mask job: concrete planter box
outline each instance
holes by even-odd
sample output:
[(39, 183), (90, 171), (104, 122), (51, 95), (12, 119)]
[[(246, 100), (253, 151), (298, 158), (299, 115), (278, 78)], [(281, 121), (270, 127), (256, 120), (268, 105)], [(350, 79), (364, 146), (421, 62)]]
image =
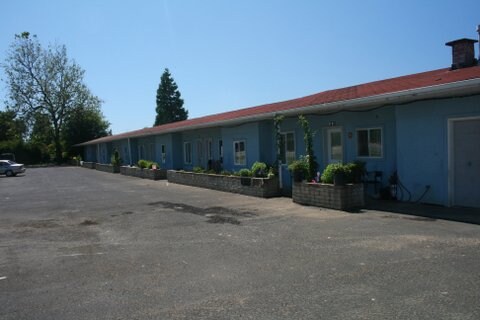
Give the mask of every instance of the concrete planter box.
[(95, 164), (96, 163), (92, 162), (81, 161), (81, 166), (85, 168), (91, 169), (95, 169)]
[[(205, 188), (222, 191), (247, 195), (265, 198), (280, 196), (279, 184), (277, 178), (243, 178), (235, 176), (227, 176), (211, 174), (197, 173), (179, 171), (169, 170), (167, 174), (168, 181), (174, 183)], [(247, 184), (247, 179), (249, 180)]]
[(102, 164), (96, 163), (95, 168), (97, 170), (110, 173), (119, 173), (120, 171), (119, 167), (112, 166), (111, 164)]
[(121, 167), (120, 168), (120, 173), (123, 175), (131, 176), (136, 177), (153, 180), (159, 180), (166, 179), (167, 177), (167, 173), (165, 169), (142, 169), (137, 167), (133, 167), (123, 166)]
[(363, 184), (348, 184), (341, 186), (336, 186), (332, 184), (294, 182), (292, 192), (292, 200), (297, 203), (302, 204), (335, 209), (340, 210), (349, 210), (361, 208), (365, 205)]
[(81, 166), (81, 161), (73, 159), (69, 159), (67, 163), (72, 166)]

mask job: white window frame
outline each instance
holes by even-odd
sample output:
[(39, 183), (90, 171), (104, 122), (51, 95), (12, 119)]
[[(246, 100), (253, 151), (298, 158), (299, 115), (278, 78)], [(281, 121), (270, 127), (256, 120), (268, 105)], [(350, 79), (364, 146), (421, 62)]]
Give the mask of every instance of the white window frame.
[[(326, 131), (326, 145), (327, 153), (326, 151), (327, 160), (327, 164), (334, 163), (343, 163), (343, 162), (345, 158), (345, 138), (343, 132), (343, 127), (339, 126), (340, 127), (328, 127)], [(341, 159), (333, 159), (332, 148), (332, 133), (340, 133), (340, 139), (341, 147), (340, 149), (342, 157)]]
[(223, 141), (221, 138), (218, 142), (219, 150), (219, 158), (221, 162), (222, 164), (223, 162), (223, 158), (224, 154), (223, 149)]
[(206, 140), (206, 160), (208, 161), (213, 159), (213, 143), (211, 138), (210, 138)]
[(161, 160), (162, 164), (165, 164), (166, 162), (166, 146), (167, 145), (163, 144), (161, 146)]
[[(384, 154), (384, 140), (383, 127), (368, 127), (366, 128), (357, 128), (356, 131), (356, 154), (358, 158), (362, 158), (379, 159), (383, 158)], [(380, 156), (373, 156), (371, 155), (370, 144), (370, 134), (371, 130), (380, 130), (380, 137), (381, 141), (380, 146)], [(362, 131), (367, 131), (368, 154), (369, 155), (359, 155), (359, 132)]]
[[(184, 163), (187, 164), (192, 164), (192, 145), (190, 141), (186, 141), (185, 143), (184, 141)], [(187, 144), (189, 147), (188, 146), (189, 153), (189, 158), (191, 159), (187, 159)]]
[[(123, 161), (126, 163), (130, 163), (131, 162), (130, 159), (128, 152), (128, 146), (126, 146), (124, 145), (122, 149), (122, 153)], [(127, 161), (128, 158), (128, 162)]]
[(201, 139), (197, 139), (196, 142), (196, 165), (201, 166), (203, 166), (204, 156), (203, 158), (204, 147), (203, 140)]
[[(247, 162), (247, 157), (246, 144), (246, 140), (237, 140), (233, 141), (233, 151), (234, 165), (239, 166), (245, 166)], [(237, 162), (237, 159), (236, 144), (241, 144), (239, 143), (243, 143), (244, 149), (243, 154), (244, 152), (243, 161), (244, 162)]]
[[(296, 159), (296, 136), (294, 131), (285, 131), (287, 132), (282, 132), (280, 133), (282, 137), (283, 141), (284, 154), (280, 155), (285, 158), (285, 163), (282, 162), (282, 165), (287, 165), (289, 164)], [(287, 141), (286, 137), (288, 134), (292, 134), (293, 136), (293, 145), (294, 149), (293, 150), (293, 154), (290, 160), (290, 162), (287, 156)]]

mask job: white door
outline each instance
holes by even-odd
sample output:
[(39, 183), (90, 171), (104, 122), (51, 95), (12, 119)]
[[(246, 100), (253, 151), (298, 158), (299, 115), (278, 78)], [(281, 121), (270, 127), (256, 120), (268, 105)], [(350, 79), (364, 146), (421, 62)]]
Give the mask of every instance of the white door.
[(328, 150), (327, 154), (328, 158), (328, 163), (339, 163), (343, 162), (343, 143), (342, 128), (329, 128), (327, 131), (327, 144)]
[(480, 189), (479, 185), (480, 179), (480, 119), (471, 119), (468, 120), (453, 121), (453, 195), (454, 205), (470, 207), (480, 207)]

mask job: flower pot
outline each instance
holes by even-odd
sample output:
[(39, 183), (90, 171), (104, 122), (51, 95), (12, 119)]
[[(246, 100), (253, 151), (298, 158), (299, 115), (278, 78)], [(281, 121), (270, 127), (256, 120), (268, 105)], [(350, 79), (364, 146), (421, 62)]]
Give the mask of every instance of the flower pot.
[(299, 171), (295, 170), (294, 172), (293, 170), (293, 180), (296, 182), (302, 182), (304, 178), (304, 176), (303, 171)]
[(251, 184), (251, 178), (249, 177), (241, 177), (241, 185), (248, 186), (252, 185)]
[(335, 173), (334, 176), (334, 185), (337, 186), (342, 186), (346, 184), (346, 175), (342, 172), (340, 173)]

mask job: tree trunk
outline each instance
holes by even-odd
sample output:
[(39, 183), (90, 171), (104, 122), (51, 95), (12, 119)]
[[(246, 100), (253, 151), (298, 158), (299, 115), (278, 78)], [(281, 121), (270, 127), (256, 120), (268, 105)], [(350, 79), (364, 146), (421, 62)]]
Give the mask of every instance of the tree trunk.
[(55, 125), (54, 134), (55, 153), (55, 161), (57, 164), (61, 164), (63, 159), (62, 158), (62, 149), (60, 137), (60, 131), (58, 127), (56, 126)]

